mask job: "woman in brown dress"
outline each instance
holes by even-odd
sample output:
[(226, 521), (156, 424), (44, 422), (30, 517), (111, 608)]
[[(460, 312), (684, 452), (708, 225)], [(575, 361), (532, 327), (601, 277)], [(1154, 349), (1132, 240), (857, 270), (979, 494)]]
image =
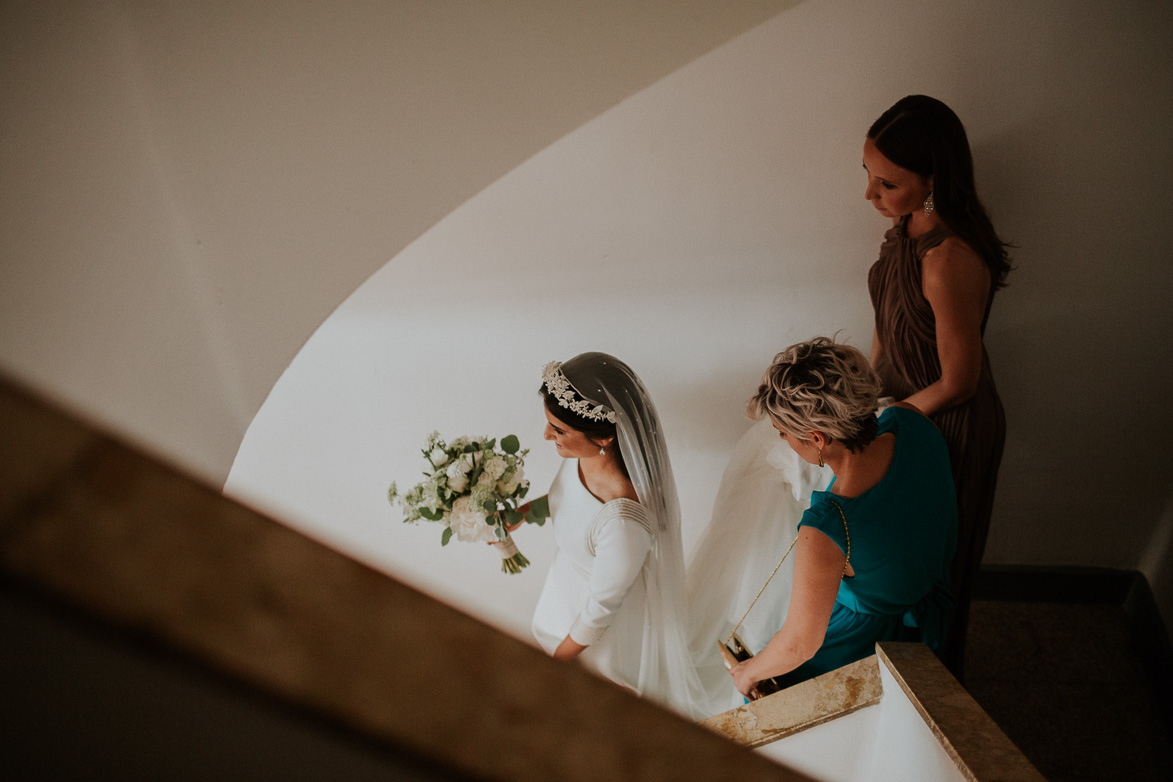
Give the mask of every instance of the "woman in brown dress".
[(1010, 267), (1005, 244), (998, 237), (976, 193), (970, 149), (962, 122), (946, 104), (927, 96), (914, 95), (899, 100), (869, 128), (862, 153), (868, 181), (865, 196), (894, 226), (886, 232), (878, 260), (871, 268), (867, 279), (876, 317), (871, 362), (883, 382), (884, 394), (912, 405), (932, 419), (944, 436), (948, 447), (958, 503), (959, 529), (951, 580), (957, 606), (941, 657), (960, 680), (971, 589), (984, 550), (1005, 434), (1005, 420), (982, 339), (995, 291), (1003, 285)]

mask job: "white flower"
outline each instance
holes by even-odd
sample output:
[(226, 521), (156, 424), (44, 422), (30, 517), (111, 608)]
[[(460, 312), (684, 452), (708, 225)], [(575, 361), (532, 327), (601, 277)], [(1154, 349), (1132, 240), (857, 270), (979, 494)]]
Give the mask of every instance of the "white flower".
[(437, 468), (441, 467), (447, 463), (449, 459), (447, 452), (438, 446), (436, 446), (430, 451), (429, 458), (432, 465)]
[(460, 493), (466, 490), (468, 486), (468, 475), (472, 469), (472, 465), (467, 457), (461, 457), (448, 465), (446, 472), (448, 487), (455, 492)]
[(502, 456), (494, 454), (485, 464), (484, 469), (484, 474), (488, 474), (492, 482), (496, 482), (505, 472), (508, 466), (505, 460)]
[(520, 486), (524, 477), (524, 470), (520, 466), (516, 466), (511, 470), (506, 472), (499, 480), (497, 484), (497, 492), (503, 496), (510, 496), (516, 492)]
[(419, 504), (433, 512), (437, 511), (443, 505), (443, 501), (440, 497), (437, 485), (433, 483), (429, 483), (423, 486), (423, 491)]
[(493, 526), (486, 522), (487, 514), (472, 504), (468, 497), (460, 497), (454, 504), (449, 519), (450, 527), (457, 539), (463, 542), (482, 542), (495, 541), (496, 537)]

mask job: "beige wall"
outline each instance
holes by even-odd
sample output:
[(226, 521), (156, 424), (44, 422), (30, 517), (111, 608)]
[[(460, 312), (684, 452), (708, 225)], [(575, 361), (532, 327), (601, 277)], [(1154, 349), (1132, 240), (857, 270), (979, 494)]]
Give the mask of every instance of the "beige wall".
[[(1173, 357), (1171, 231), (1164, 185), (1173, 164), (1170, 148), (1173, 12), (1161, 2), (951, 3), (891, 0), (881, 20), (864, 26), (852, 3), (834, 0), (791, 3), (665, 2), (636, 4), (467, 3), (201, 4), (197, 12), (171, 4), (6, 4), (1, 11), (0, 366), (220, 483), (255, 412), (307, 338), (347, 295), (419, 235), (482, 189), (579, 125), (739, 33), (776, 16), (824, 20), (785, 54), (799, 64), (786, 76), (840, 89), (814, 105), (868, 105), (868, 117), (903, 92), (939, 87), (972, 127), (983, 192), (1001, 231), (1020, 246), (1011, 287), (1000, 296), (987, 337), (1008, 411), (1009, 437), (987, 562), (1144, 567), (1154, 585), (1168, 585), (1173, 415), (1164, 394)], [(839, 114), (809, 114), (743, 152), (742, 163), (769, 158)], [(865, 219), (827, 196), (808, 236), (812, 246)], [(824, 181), (766, 185), (745, 199), (758, 204), (821, 196)], [(855, 260), (829, 269), (824, 280), (858, 303), (862, 266)], [(1167, 586), (1158, 599), (1173, 613)]]
[(0, 172), (0, 280), (0, 367), (121, 430), (220, 485), (254, 413), (304, 342), (347, 294), (431, 225), (486, 185), (581, 123), (722, 42), (793, 4), (774, 0), (614, 0), (586, 3), (508, 0), (494, 2), (357, 0), (352, 2), (6, 3), (0, 6)]

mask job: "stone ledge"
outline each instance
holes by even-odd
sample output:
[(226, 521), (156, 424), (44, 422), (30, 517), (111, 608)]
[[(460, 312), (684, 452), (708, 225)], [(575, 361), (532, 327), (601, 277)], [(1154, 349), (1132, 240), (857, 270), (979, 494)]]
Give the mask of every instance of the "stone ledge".
[(928, 648), (922, 644), (900, 643), (882, 643), (877, 645), (877, 654), (963, 775), (974, 782), (1045, 782), (1044, 778)]
[(873, 655), (840, 668), (708, 719), (702, 725), (745, 746), (755, 747), (770, 743), (878, 702), (882, 692), (876, 656)]

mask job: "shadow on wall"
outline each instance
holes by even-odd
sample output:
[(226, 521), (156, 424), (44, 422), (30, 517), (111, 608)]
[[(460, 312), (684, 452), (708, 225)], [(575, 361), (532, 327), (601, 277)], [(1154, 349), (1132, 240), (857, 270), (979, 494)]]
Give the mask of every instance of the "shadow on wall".
[[(1159, 357), (1173, 355), (1173, 331), (1153, 327), (1160, 297), (1171, 294), (1161, 227), (1148, 216), (1154, 209), (1139, 194), (1159, 185), (1148, 154), (1123, 152), (1123, 122), (1138, 151), (1159, 134), (1160, 116), (1153, 112), (1129, 114), (1127, 94), (1113, 93), (1113, 110), (1094, 111), (1082, 101), (1053, 101), (1038, 105), (974, 145), (978, 184), (1002, 237), (1016, 245), (1011, 252), (1015, 268), (995, 302), (985, 339), (1008, 417), (1008, 435), (986, 561), (1011, 564), (1088, 565), (1132, 569), (1149, 546), (1164, 499), (1145, 487), (1163, 486), (1173, 471), (1173, 426), (1162, 391), (1168, 364)], [(1113, 410), (1149, 411), (1143, 425), (1129, 426), (1127, 445), (1120, 445), (1120, 422)], [(1124, 180), (1137, 198), (1116, 197)]]

